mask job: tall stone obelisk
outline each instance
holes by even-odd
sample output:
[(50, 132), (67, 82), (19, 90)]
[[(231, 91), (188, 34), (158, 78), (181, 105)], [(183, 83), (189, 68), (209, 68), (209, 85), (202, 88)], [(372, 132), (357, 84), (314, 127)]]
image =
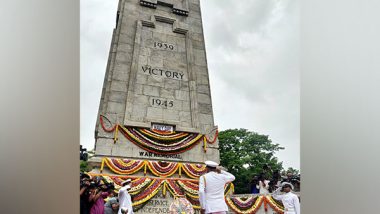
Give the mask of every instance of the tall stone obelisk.
[[(120, 179), (132, 178), (135, 190), (133, 197), (134, 209), (139, 213), (169, 213), (169, 205), (176, 195), (186, 195), (194, 208), (199, 207), (196, 197), (198, 178), (205, 169), (201, 164), (206, 160), (219, 161), (219, 155), (217, 135), (217, 128), (214, 124), (208, 72), (199, 0), (119, 0), (116, 21), (116, 28), (114, 29), (104, 81), (95, 133), (95, 155), (88, 161), (95, 167), (92, 173), (114, 181), (120, 185)], [(102, 170), (105, 162), (109, 168)], [(165, 193), (167, 189), (171, 191), (171, 195)]]
[[(208, 134), (215, 130), (206, 55), (199, 0), (120, 0), (117, 11), (116, 24), (113, 34), (102, 92), (98, 118), (95, 131), (95, 156), (90, 160), (94, 164), (100, 161), (100, 157), (112, 157), (142, 159), (161, 159), (184, 162), (200, 163), (208, 159), (219, 162), (218, 142), (207, 145), (207, 153), (204, 150), (202, 142), (182, 153), (174, 155), (155, 155), (132, 143), (129, 139), (119, 134), (116, 144), (114, 133), (105, 132), (101, 125), (109, 127), (116, 124), (126, 127), (136, 127), (169, 131)], [(102, 116), (103, 124), (99, 123)]]

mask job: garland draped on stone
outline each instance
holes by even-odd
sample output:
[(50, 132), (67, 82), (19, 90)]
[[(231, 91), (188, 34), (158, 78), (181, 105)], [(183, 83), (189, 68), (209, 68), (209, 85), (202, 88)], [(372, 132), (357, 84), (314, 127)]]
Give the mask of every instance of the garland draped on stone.
[(283, 214), (284, 212), (284, 208), (281, 202), (277, 201), (270, 195), (258, 195), (260, 196), (239, 197), (226, 197), (226, 201), (229, 207), (235, 212), (239, 214), (253, 214), (257, 212), (262, 205), (263, 203), (264, 205), (265, 211), (267, 211), (267, 205), (269, 205), (276, 213)]
[(215, 129), (210, 132), (215, 132), (213, 139), (209, 139), (206, 135), (198, 134), (200, 133), (178, 132), (165, 132), (154, 130), (150, 130), (145, 128), (129, 127), (125, 127), (118, 124), (111, 127), (106, 127), (103, 118), (107, 119), (110, 124), (110, 122), (105, 116), (101, 115), (100, 118), (100, 124), (104, 131), (109, 132), (114, 132), (114, 144), (119, 140), (118, 136), (119, 132), (123, 134), (126, 138), (134, 144), (143, 149), (150, 152), (157, 154), (177, 154), (182, 153), (191, 149), (196, 145), (202, 141), (205, 153), (207, 150), (207, 143), (212, 144), (216, 142), (218, 135), (218, 131), (219, 130)]
[(188, 177), (195, 179), (202, 175), (202, 174), (206, 173), (206, 166), (203, 164), (197, 164), (183, 163), (173, 162), (159, 161), (139, 160), (121, 159), (113, 158), (103, 158), (100, 170), (102, 172), (105, 165), (113, 172), (120, 175), (131, 175), (136, 173), (144, 168), (144, 174), (146, 174), (148, 169), (153, 175), (161, 177), (167, 177), (171, 176), (178, 171), (179, 176), (181, 176), (183, 171)]
[[(89, 174), (95, 176), (100, 176), (108, 182), (113, 182), (115, 185), (115, 189), (117, 190), (121, 188), (121, 183), (127, 179), (132, 178), (132, 186), (130, 192), (132, 198), (134, 210), (136, 211), (140, 209), (151, 199), (155, 196), (161, 191), (164, 197), (168, 191), (173, 197), (184, 196), (190, 201), (195, 209), (200, 209), (199, 199), (198, 192), (198, 180), (194, 180), (175, 178), (159, 178), (139, 177), (123, 177), (107, 175), (97, 174)], [(225, 196), (233, 192), (234, 188), (232, 183), (225, 186)]]
[(227, 203), (230, 208), (234, 211), (239, 214), (247, 214), (256, 213), (257, 211), (261, 206), (264, 200), (264, 196), (251, 196), (246, 198), (230, 197), (232, 198), (227, 197), (226, 200)]
[(273, 198), (272, 196), (268, 195), (266, 196), (266, 200), (272, 209), (281, 214), (284, 213), (284, 207), (281, 201), (279, 201)]
[[(193, 206), (196, 209), (200, 209), (198, 190), (198, 180), (175, 178), (162, 178), (140, 177), (127, 176), (127, 177), (116, 176), (100, 174), (92, 174), (88, 173), (92, 176), (100, 176), (108, 182), (114, 182), (116, 190), (121, 189), (121, 183), (127, 179), (132, 177), (132, 186), (130, 193), (132, 197), (134, 210), (136, 211), (140, 209), (151, 199), (161, 191), (164, 196), (169, 193), (174, 197), (185, 196)], [(264, 195), (240, 197), (238, 196), (229, 197), (234, 191), (234, 187), (232, 183), (225, 186), (225, 199), (228, 206), (235, 212), (239, 214), (253, 214), (257, 212), (264, 203), (265, 208), (268, 204), (276, 213), (280, 214), (284, 214), (284, 208), (281, 202), (276, 200), (270, 195)]]

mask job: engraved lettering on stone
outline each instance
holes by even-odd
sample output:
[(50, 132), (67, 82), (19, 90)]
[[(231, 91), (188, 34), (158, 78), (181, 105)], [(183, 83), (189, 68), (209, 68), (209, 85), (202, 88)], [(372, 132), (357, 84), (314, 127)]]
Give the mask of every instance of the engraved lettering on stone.
[(148, 202), (147, 203), (141, 210), (143, 213), (158, 213), (156, 214), (165, 213), (169, 213), (169, 208), (171, 201), (165, 200), (167, 199), (155, 198), (157, 199), (152, 199)]
[(171, 108), (174, 106), (174, 102), (173, 100), (169, 100), (162, 98), (150, 98), (150, 105), (154, 107)]
[(167, 43), (163, 42), (154, 42), (153, 45), (154, 48), (166, 50), (172, 50), (172, 52), (175, 48), (176, 47), (172, 44)]
[(153, 157), (160, 158), (173, 159), (177, 159), (181, 160), (183, 159), (181, 155), (179, 154), (169, 154), (171, 155), (165, 154), (155, 154), (151, 152), (147, 152), (141, 151), (140, 153), (139, 151), (139, 156), (142, 157)]
[(157, 68), (152, 68), (151, 66), (147, 65), (143, 66), (141, 66), (143, 73), (146, 74), (157, 76), (160, 76), (172, 79), (182, 80), (184, 79), (184, 75), (183, 73), (169, 70)]

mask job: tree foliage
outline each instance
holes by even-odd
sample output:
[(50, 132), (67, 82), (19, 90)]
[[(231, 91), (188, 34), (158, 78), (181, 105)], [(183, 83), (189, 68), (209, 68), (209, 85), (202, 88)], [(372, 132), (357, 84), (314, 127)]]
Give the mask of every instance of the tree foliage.
[(285, 149), (278, 144), (274, 144), (267, 135), (263, 135), (243, 129), (228, 129), (219, 133), (219, 141), (221, 165), (227, 168), (229, 172), (235, 175), (236, 179), (234, 182), (236, 194), (250, 193), (250, 182), (253, 176), (264, 172), (263, 168), (266, 163), (273, 170), (277, 170), (281, 171), (283, 169), (282, 164), (274, 155), (276, 151)]
[(80, 160), (80, 171), (83, 172), (88, 172), (92, 170), (93, 169), (89, 166), (87, 161)]
[(284, 168), (283, 174), (290, 173), (292, 173), (294, 175), (299, 175), (300, 174), (299, 170), (292, 167), (289, 167), (286, 171)]

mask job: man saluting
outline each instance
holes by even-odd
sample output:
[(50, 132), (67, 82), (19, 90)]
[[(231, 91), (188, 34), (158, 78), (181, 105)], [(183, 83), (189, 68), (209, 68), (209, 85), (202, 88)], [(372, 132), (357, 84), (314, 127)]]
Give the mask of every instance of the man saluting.
[[(287, 182), (283, 182), (279, 188), (275, 191), (274, 191), (272, 195), (274, 199), (279, 200), (281, 200), (284, 206), (285, 210), (284, 214), (300, 214), (300, 205), (298, 196), (291, 192), (292, 188), (293, 190), (293, 186), (292, 184)], [(280, 190), (281, 192), (285, 192), (284, 194), (280, 194)]]
[(205, 164), (206, 164), (207, 172), (206, 174), (200, 177), (199, 184), (199, 199), (201, 207), (201, 214), (227, 214), (228, 208), (224, 198), (224, 188), (226, 184), (231, 182), (235, 180), (235, 176), (221, 169), (218, 164), (212, 161), (206, 161)]

